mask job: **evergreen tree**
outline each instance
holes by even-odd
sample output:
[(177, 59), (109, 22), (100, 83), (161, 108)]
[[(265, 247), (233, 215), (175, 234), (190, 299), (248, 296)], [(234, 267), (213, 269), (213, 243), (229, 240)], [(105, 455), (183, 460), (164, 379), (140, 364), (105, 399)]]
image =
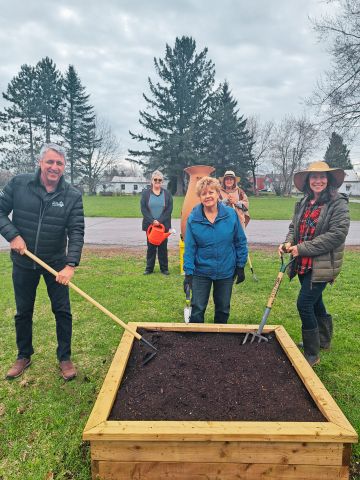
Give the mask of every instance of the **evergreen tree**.
[(145, 166), (148, 171), (159, 167), (172, 181), (176, 181), (178, 194), (183, 194), (184, 178), (184, 168), (190, 165), (205, 163), (207, 147), (206, 141), (209, 110), (212, 99), (215, 73), (213, 61), (207, 60), (207, 48), (196, 54), (196, 41), (189, 37), (176, 38), (174, 49), (167, 45), (164, 59), (154, 59), (155, 69), (162, 82), (155, 83), (149, 78), (149, 85), (152, 98), (144, 94), (149, 110), (140, 111), (139, 122), (150, 135), (130, 133), (131, 137), (136, 140), (147, 144), (148, 150), (129, 150), (130, 160)]
[(341, 168), (345, 170), (353, 168), (350, 159), (350, 151), (347, 147), (343, 142), (343, 138), (339, 135), (337, 133), (333, 132), (331, 136), (330, 141), (325, 154), (324, 159), (330, 167), (335, 168)]
[(43, 130), (45, 134), (45, 141), (50, 143), (52, 134), (57, 136), (61, 133), (63, 101), (63, 89), (62, 91), (63, 79), (61, 73), (57, 70), (56, 65), (50, 58), (47, 57), (39, 61), (36, 66), (37, 102), (38, 108), (37, 123)]
[(89, 104), (89, 96), (82, 85), (80, 80), (74, 67), (70, 65), (66, 73), (64, 81), (64, 91), (65, 101), (63, 125), (63, 137), (66, 142), (70, 169), (70, 176), (71, 184), (74, 184), (74, 180), (76, 172), (77, 163), (87, 155), (86, 151), (88, 148), (89, 139), (94, 139), (95, 121), (94, 107)]
[(232, 96), (227, 82), (225, 81), (220, 87), (213, 105), (213, 110), (209, 127), (209, 164), (215, 167), (217, 176), (223, 175), (224, 171), (229, 170), (235, 171), (242, 179), (243, 184), (246, 183), (246, 179), (250, 170), (252, 139), (246, 127), (247, 120), (243, 116), (239, 116), (237, 106), (237, 102)]
[[(3, 156), (2, 167), (10, 169), (14, 169), (18, 171), (32, 171), (36, 164), (35, 152), (36, 152), (40, 139), (36, 129), (38, 117), (38, 104), (39, 92), (37, 87), (36, 74), (34, 67), (27, 65), (22, 65), (19, 73), (11, 81), (8, 85), (6, 92), (2, 94), (4, 99), (10, 103), (10, 106), (6, 107), (1, 119), (3, 132), (2, 141), (2, 148)], [(25, 166), (18, 155), (22, 151), (21, 159), (27, 158)]]

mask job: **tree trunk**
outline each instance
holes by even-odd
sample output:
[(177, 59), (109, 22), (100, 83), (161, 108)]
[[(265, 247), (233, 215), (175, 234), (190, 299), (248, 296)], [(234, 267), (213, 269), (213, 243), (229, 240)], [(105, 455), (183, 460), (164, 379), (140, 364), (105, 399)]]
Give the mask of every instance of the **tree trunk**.
[(177, 186), (175, 195), (177, 196), (181, 196), (184, 195), (183, 177), (182, 175), (177, 175)]

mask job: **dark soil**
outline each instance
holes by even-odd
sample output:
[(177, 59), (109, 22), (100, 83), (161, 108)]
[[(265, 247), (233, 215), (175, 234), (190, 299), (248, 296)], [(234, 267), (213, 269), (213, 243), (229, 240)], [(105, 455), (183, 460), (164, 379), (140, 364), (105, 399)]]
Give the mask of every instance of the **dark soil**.
[(307, 391), (275, 337), (271, 337), (269, 342), (265, 342), (241, 345), (245, 334), (228, 333), (158, 332), (143, 330), (139, 333), (158, 348), (158, 353), (148, 364), (142, 365), (146, 351), (140, 342), (135, 340), (125, 373), (109, 418), (111, 420), (165, 420), (260, 421), (319, 422), (326, 421)]

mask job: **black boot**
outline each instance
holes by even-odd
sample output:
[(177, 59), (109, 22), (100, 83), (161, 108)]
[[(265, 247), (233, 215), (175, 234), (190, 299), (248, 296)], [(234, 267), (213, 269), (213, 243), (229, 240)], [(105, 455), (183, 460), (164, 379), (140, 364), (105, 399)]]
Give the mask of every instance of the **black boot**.
[(320, 363), (319, 350), (320, 352), (320, 343), (319, 328), (310, 330), (306, 330), (302, 329), (302, 334), (304, 349), (304, 355), (311, 367), (319, 363)]
[(332, 316), (328, 314), (325, 316), (321, 317), (317, 317), (317, 321), (319, 330), (320, 342), (320, 348), (326, 350), (330, 350), (331, 342), (333, 334), (333, 327)]

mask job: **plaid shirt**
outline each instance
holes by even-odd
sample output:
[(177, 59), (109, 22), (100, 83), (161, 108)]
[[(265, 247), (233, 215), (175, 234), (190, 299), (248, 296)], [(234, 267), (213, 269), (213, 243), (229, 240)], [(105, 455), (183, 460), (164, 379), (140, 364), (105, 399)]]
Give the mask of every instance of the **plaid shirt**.
[[(312, 204), (309, 202), (306, 207), (300, 222), (299, 229), (299, 239), (298, 243), (311, 240), (314, 238), (316, 225), (317, 225), (321, 210), (322, 206), (316, 203)], [(307, 257), (298, 257), (296, 269), (296, 274), (302, 275), (306, 273), (312, 269), (313, 260), (312, 257)]]

